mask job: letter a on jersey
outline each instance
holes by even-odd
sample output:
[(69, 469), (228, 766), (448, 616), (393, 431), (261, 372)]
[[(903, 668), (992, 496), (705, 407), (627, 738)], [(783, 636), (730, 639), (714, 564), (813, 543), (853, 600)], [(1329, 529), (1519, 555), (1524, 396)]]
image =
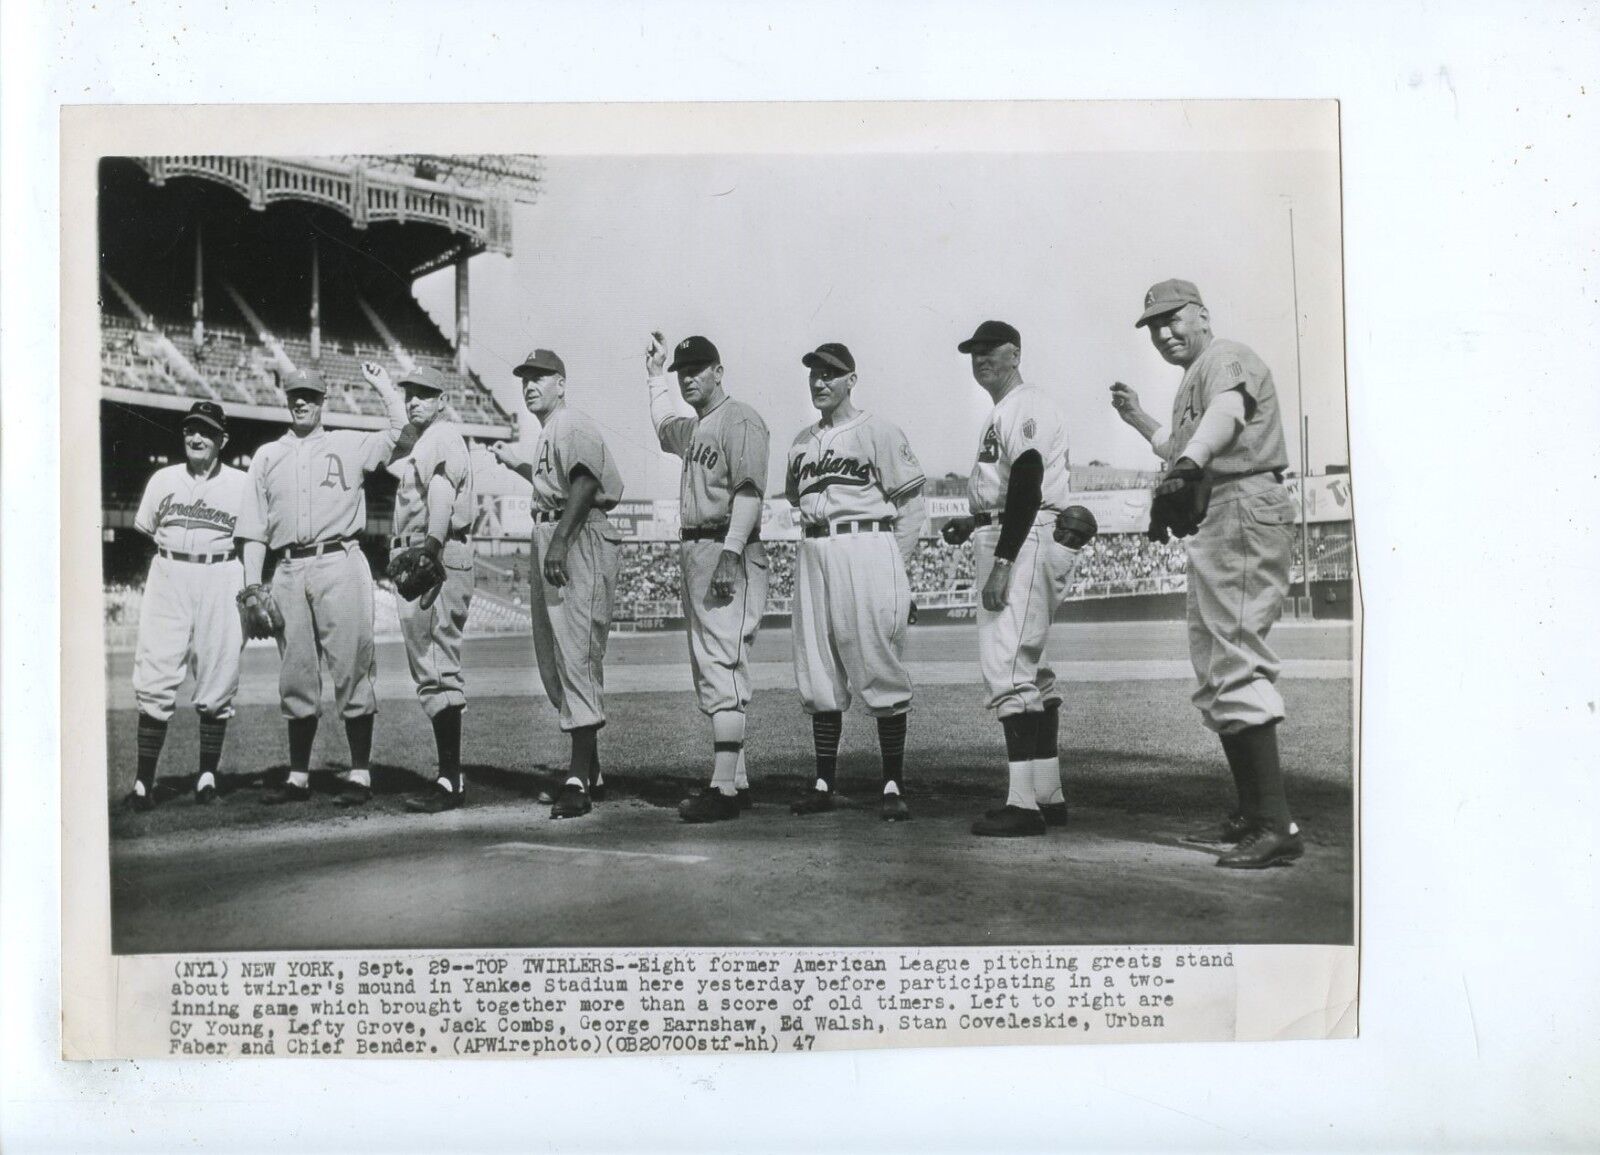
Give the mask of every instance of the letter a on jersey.
[(326, 459), (327, 465), (324, 479), (319, 486), (325, 488), (331, 488), (337, 485), (343, 491), (348, 492), (350, 488), (346, 480), (341, 460), (336, 456), (329, 455)]

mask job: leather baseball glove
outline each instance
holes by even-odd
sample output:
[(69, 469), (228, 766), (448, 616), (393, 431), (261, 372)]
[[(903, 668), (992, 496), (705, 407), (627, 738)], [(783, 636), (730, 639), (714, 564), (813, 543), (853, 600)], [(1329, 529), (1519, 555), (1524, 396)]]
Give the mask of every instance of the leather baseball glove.
[(1168, 532), (1180, 538), (1194, 534), (1205, 519), (1213, 485), (1205, 470), (1188, 458), (1180, 458), (1154, 488), (1151, 506), (1151, 518), (1147, 536), (1150, 540), (1163, 543), (1169, 540)]
[(1080, 505), (1073, 505), (1058, 513), (1055, 523), (1053, 536), (1057, 543), (1067, 548), (1076, 550), (1081, 548), (1094, 538), (1098, 531), (1097, 521), (1090, 510)]
[(948, 545), (955, 546), (960, 546), (970, 539), (976, 528), (974, 519), (970, 517), (958, 517), (946, 522), (941, 531), (942, 540)]
[(395, 585), (397, 591), (407, 602), (421, 599), (420, 606), (425, 609), (432, 605), (446, 577), (441, 559), (443, 545), (431, 536), (421, 545), (404, 549), (391, 556), (386, 573)]
[(280, 636), (284, 627), (284, 619), (267, 585), (258, 583), (246, 587), (236, 595), (236, 602), (240, 615), (242, 628), (246, 638), (257, 639)]

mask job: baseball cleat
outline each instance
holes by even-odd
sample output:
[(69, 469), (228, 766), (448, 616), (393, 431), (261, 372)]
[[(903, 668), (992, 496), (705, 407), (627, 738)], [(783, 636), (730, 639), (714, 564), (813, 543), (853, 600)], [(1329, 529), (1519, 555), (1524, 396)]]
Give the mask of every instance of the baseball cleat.
[(971, 831), (973, 835), (991, 837), (1021, 837), (1043, 835), (1046, 831), (1046, 821), (1040, 811), (1008, 805), (987, 813), (972, 825)]
[(1275, 866), (1288, 866), (1304, 854), (1303, 840), (1298, 833), (1279, 831), (1266, 827), (1259, 827), (1246, 835), (1233, 850), (1221, 856), (1215, 864), (1220, 867), (1239, 869), (1262, 869)]
[(153, 791), (142, 793), (133, 790), (124, 798), (124, 807), (139, 812), (148, 812), (154, 809), (155, 803)]
[(833, 792), (815, 789), (809, 789), (792, 803), (790, 808), (792, 814), (801, 815), (820, 813), (830, 811), (834, 808)]
[(363, 805), (370, 801), (372, 794), (370, 786), (345, 782), (334, 799), (336, 804), (345, 807), (353, 807)]
[(736, 797), (739, 809), (743, 811), (751, 809), (754, 805), (752, 792), (749, 787), (736, 790)]
[(1181, 841), (1191, 844), (1211, 846), (1236, 844), (1245, 838), (1254, 829), (1255, 823), (1250, 819), (1241, 813), (1234, 813), (1223, 819), (1220, 823), (1205, 827), (1182, 836)]
[(197, 805), (208, 805), (216, 801), (218, 796), (216, 786), (208, 784), (195, 791), (195, 801)]
[(597, 783), (592, 784), (589, 790), (588, 795), (592, 802), (601, 802), (605, 801), (608, 794), (608, 783), (602, 781)]
[[(1068, 811), (1066, 802), (1059, 803), (1039, 803), (1038, 811), (1046, 826), (1065, 826), (1068, 821)], [(1009, 807), (1000, 807), (989, 810), (984, 814), (985, 819), (997, 820), (1002, 818)]]
[(263, 794), (259, 800), (261, 805), (280, 805), (294, 803), (303, 803), (311, 800), (311, 791), (309, 786), (295, 786), (285, 783)]
[(908, 821), (911, 817), (908, 807), (900, 793), (885, 793), (881, 796), (880, 817), (882, 821)]
[(715, 788), (708, 787), (680, 804), (679, 809), (680, 818), (687, 823), (708, 823), (735, 819), (740, 816), (742, 809), (737, 798), (723, 793)]
[(567, 784), (562, 789), (552, 807), (550, 815), (552, 819), (560, 819), (578, 817), (589, 814), (592, 808), (590, 795), (577, 785)]
[(461, 808), (464, 804), (464, 792), (446, 789), (437, 786), (431, 790), (421, 795), (409, 798), (404, 803), (405, 809), (412, 813), (429, 814), (436, 814)]

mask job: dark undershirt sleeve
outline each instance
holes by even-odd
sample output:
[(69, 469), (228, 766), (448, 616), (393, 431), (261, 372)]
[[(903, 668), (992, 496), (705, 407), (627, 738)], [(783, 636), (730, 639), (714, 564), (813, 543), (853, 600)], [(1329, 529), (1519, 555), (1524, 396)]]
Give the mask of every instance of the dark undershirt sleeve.
[(1004, 510), (1001, 519), (1001, 533), (994, 556), (1009, 561), (1015, 560), (1042, 504), (1042, 485), (1044, 470), (1042, 458), (1038, 450), (1027, 450), (1011, 466)]

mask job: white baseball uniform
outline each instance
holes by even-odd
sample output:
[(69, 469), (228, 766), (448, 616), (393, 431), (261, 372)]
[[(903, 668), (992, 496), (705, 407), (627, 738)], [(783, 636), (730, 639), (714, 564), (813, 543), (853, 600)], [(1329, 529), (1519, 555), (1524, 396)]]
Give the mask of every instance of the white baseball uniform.
[(901, 429), (882, 418), (861, 411), (837, 425), (812, 424), (796, 437), (788, 453), (786, 495), (801, 513), (802, 537), (797, 554), (793, 622), (795, 676), (806, 712), (842, 712), (850, 707), (852, 686), (861, 696), (869, 714), (880, 717), (903, 713), (911, 707), (912, 687), (903, 659), (911, 592), (894, 531), (898, 510), (893, 499), (912, 494), (924, 483), (924, 474)]
[(394, 517), (395, 536), (390, 549), (398, 550), (421, 545), (428, 534), (427, 490), (434, 477), (442, 476), (454, 492), (442, 558), (446, 579), (431, 607), (422, 609), (421, 600), (398, 599), (398, 612), (410, 669), (422, 707), (430, 719), (445, 709), (465, 706), (465, 688), (461, 659), (463, 636), (475, 583), (475, 562), (469, 535), (475, 513), (473, 478), (466, 442), (457, 428), (440, 417), (423, 429), (407, 453), (390, 463), (389, 470), (399, 478)]
[(243, 638), (236, 597), (243, 586), (243, 568), (235, 553), (234, 532), (249, 484), (245, 472), (218, 463), (203, 477), (194, 477), (184, 463), (163, 467), (148, 482), (135, 518), (135, 528), (155, 541), (158, 551), (152, 560), (140, 607), (139, 628), (132, 680), (139, 711), (165, 723), (173, 716), (177, 692), (187, 672), (195, 675), (194, 708), (203, 716), (224, 720), (233, 716)]
[(980, 666), (989, 694), (988, 705), (1001, 716), (1040, 711), (1061, 699), (1045, 650), (1054, 612), (1066, 594), (1079, 552), (1057, 544), (1052, 536), (1056, 514), (1070, 503), (1065, 422), (1055, 403), (1038, 387), (1018, 384), (994, 407), (986, 424), (969, 481), (969, 506), (978, 523), (974, 538), (977, 561), (976, 585), (982, 590), (992, 572), (1012, 465), (1030, 449), (1040, 453), (1044, 468), (1041, 506), (1013, 564), (1007, 605), (997, 612), (977, 607)]
[[(770, 436), (760, 416), (745, 403), (727, 397), (704, 417), (670, 416), (656, 425), (661, 448), (683, 458), (680, 492), (682, 595), (695, 685), (701, 710), (708, 715), (727, 710), (743, 710), (753, 693), (748, 663), (766, 605), (770, 569), (763, 543), (754, 536), (742, 554), (745, 579), (729, 605), (715, 606), (708, 601), (711, 579), (722, 552), (722, 536), (730, 520), (733, 494), (744, 485), (752, 486), (758, 495), (764, 494)], [(653, 400), (670, 389), (664, 375), (648, 381)]]
[[(590, 416), (565, 404), (549, 415), (533, 448), (532, 467), (534, 526), (531, 581), (541, 584), (556, 651), (548, 656), (536, 645), (536, 656), (546, 677), (553, 672), (561, 687), (560, 726), (563, 731), (604, 724), (604, 665), (620, 563), (620, 534), (605, 514), (620, 501), (624, 487), (616, 462), (605, 443), (600, 425)], [(543, 561), (568, 499), (574, 474), (579, 468), (600, 482), (595, 503), (571, 544), (567, 557), (567, 585), (559, 588), (543, 582)]]
[(1196, 533), (1185, 540), (1188, 559), (1187, 619), (1191, 658), (1199, 686), (1192, 698), (1208, 727), (1223, 734), (1283, 720), (1284, 704), (1275, 686), (1281, 664), (1266, 639), (1287, 597), (1296, 518), (1294, 503), (1279, 480), (1289, 461), (1272, 372), (1250, 348), (1233, 340), (1215, 339), (1186, 370), (1174, 402), (1167, 466), (1176, 463), (1213, 398), (1237, 388), (1247, 397), (1246, 422), (1226, 448), (1212, 458), (1207, 467), (1214, 483), (1207, 514)]

